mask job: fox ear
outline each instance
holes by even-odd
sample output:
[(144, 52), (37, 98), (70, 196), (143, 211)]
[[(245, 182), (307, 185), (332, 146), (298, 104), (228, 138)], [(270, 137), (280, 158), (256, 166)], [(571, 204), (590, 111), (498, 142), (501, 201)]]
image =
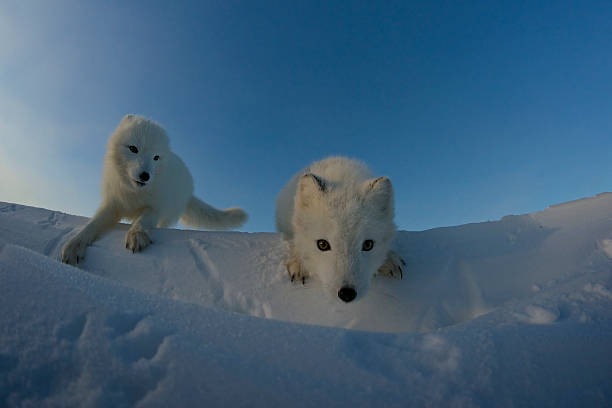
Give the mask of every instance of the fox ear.
[(371, 203), (386, 216), (394, 216), (394, 198), (393, 187), (391, 181), (388, 177), (379, 177), (377, 178), (368, 180), (361, 184), (361, 193), (364, 200)]
[(311, 173), (307, 173), (300, 178), (297, 188), (297, 205), (302, 208), (308, 207), (314, 199), (327, 191), (327, 185), (325, 180)]
[(134, 117), (136, 115), (132, 114), (128, 114), (123, 117), (121, 122), (124, 122), (131, 121)]

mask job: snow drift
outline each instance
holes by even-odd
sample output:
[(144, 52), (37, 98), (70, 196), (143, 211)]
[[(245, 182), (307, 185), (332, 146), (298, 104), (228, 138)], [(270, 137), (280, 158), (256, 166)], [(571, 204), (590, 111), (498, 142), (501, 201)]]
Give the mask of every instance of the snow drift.
[(86, 222), (85, 218), (14, 204), (0, 204), (0, 406), (274, 406), (282, 404), (297, 406), (421, 406), (610, 406), (612, 395), (612, 194), (607, 193), (529, 214), (505, 217), (499, 221), (414, 232), (399, 232), (393, 245), (409, 264), (402, 281), (374, 278), (368, 296), (356, 303), (345, 304), (323, 292), (315, 279), (305, 285), (290, 283), (284, 267), (285, 248), (278, 234), (158, 230), (153, 235), (154, 245), (135, 255), (122, 247), (126, 226), (121, 224), (88, 249), (85, 262), (77, 269), (58, 262), (60, 246)]

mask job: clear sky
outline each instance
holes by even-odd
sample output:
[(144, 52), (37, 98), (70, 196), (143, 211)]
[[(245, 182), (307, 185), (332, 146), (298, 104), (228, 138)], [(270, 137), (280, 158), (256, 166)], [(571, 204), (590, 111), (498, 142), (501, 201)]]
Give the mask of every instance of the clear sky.
[(396, 222), (401, 229), (416, 230), (482, 221), (543, 209), (548, 205), (612, 190), (612, 7), (609, 2), (472, 1), (468, 2), (212, 1), (181, 2), (165, 1), (7, 1), (0, 2), (0, 199), (91, 216), (99, 204), (102, 161), (107, 138), (123, 115), (134, 112), (155, 119), (167, 128), (173, 150), (183, 158), (195, 178), (195, 194), (216, 207), (241, 206), (251, 214), (245, 231), (273, 231), (275, 196), (292, 174), (313, 161), (336, 153), (364, 160), (376, 174), (390, 176), (396, 191)]

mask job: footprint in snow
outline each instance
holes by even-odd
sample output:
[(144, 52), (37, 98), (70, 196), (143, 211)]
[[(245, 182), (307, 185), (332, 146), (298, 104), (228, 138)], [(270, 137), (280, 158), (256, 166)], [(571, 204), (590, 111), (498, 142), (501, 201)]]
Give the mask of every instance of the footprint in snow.
[(82, 314), (72, 319), (67, 323), (58, 325), (55, 330), (55, 333), (58, 339), (67, 341), (72, 342), (79, 340), (83, 334), (88, 320), (87, 314)]
[(124, 365), (119, 375), (111, 379), (105, 386), (105, 395), (100, 402), (101, 406), (116, 406), (118, 402), (124, 403), (128, 406), (134, 406), (150, 398), (154, 398), (154, 393), (167, 374), (166, 362), (160, 358), (163, 353), (163, 346), (173, 333), (169, 330), (160, 328), (155, 325), (150, 315), (135, 313), (116, 313), (106, 319), (107, 334), (110, 339), (111, 350), (118, 359)]
[(164, 343), (172, 333), (168, 330), (162, 329), (153, 325), (150, 317), (144, 316), (125, 314), (126, 315), (115, 315), (110, 318), (107, 323), (111, 329), (111, 335), (114, 336), (113, 348), (117, 356), (123, 361), (127, 363), (135, 363), (142, 359), (147, 360), (153, 360), (159, 353)]

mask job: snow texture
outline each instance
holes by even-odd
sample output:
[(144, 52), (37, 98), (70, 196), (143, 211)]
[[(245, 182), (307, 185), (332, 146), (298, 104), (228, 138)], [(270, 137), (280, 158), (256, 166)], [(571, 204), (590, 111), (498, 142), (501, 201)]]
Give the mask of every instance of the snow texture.
[(529, 214), (505, 217), (499, 221), (413, 232), (398, 232), (393, 248), (408, 262), (403, 281), (375, 277), (368, 295), (356, 303), (345, 304), (322, 291), (316, 279), (305, 285), (291, 283), (284, 268), (285, 247), (278, 234), (158, 230), (153, 233), (154, 245), (134, 255), (122, 245), (127, 225), (119, 225), (88, 249), (85, 262), (77, 268), (58, 263), (60, 247), (86, 223), (86, 218), (9, 203), (0, 204), (0, 406), (139, 406), (509, 406), (612, 406), (612, 194), (607, 193)]

